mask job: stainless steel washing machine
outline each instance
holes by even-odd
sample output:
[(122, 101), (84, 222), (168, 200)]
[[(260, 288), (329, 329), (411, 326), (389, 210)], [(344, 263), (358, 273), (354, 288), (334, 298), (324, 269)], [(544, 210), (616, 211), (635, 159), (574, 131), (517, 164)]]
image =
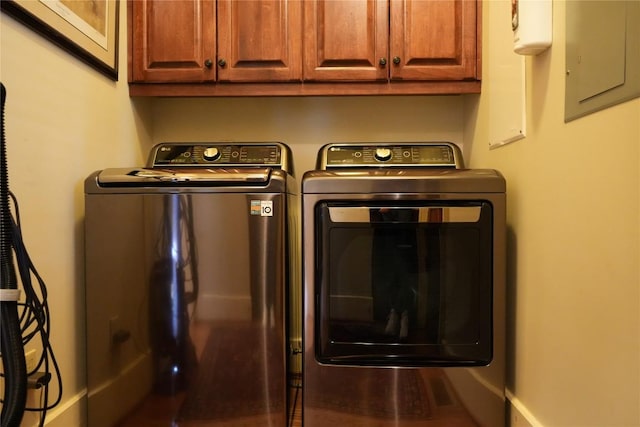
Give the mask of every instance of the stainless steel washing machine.
[(505, 180), (498, 171), (465, 169), (459, 148), (450, 142), (428, 143), (330, 144), (319, 150), (317, 170), (305, 173), (302, 180), (303, 288), (303, 426), (316, 427), (355, 425), (365, 427), (505, 426), (505, 418)]
[(287, 423), (287, 313), (289, 274), (290, 231), (293, 219), (289, 207), (296, 196), (291, 151), (283, 143), (162, 143), (153, 148), (146, 167), (107, 169), (93, 173), (85, 181), (86, 298), (88, 426), (140, 426), (147, 425), (228, 427), (253, 425), (285, 427)]

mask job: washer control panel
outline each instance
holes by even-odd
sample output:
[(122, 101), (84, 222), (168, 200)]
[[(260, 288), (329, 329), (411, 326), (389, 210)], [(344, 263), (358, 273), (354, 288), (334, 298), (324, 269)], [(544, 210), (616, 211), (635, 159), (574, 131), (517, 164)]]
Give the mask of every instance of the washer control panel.
[(266, 166), (283, 168), (288, 161), (288, 149), (281, 143), (162, 143), (157, 145), (152, 149), (147, 166), (152, 168), (163, 167), (237, 167), (262, 167)]
[(320, 151), (318, 161), (318, 169), (324, 169), (358, 167), (430, 167), (463, 168), (462, 155), (457, 145), (447, 142), (424, 142), (416, 143), (344, 144), (338, 143), (325, 145)]

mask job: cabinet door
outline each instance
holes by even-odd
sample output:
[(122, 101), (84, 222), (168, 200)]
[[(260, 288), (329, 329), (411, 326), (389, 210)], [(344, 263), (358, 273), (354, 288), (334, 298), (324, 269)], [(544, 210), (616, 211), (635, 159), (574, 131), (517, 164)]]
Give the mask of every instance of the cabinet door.
[(301, 79), (301, 1), (295, 0), (218, 0), (218, 81), (288, 81)]
[(137, 0), (132, 2), (133, 32), (131, 42), (132, 75), (129, 81), (158, 82), (196, 82), (211, 81), (215, 79), (215, 66), (214, 68), (216, 42), (215, 37), (215, 4), (213, 0), (175, 0), (167, 1)]
[(388, 76), (387, 60), (388, 52), (388, 0), (306, 0), (304, 4), (304, 64), (303, 75), (305, 80), (387, 80)]
[(477, 49), (476, 45), (477, 33), (477, 0), (391, 0), (390, 30), (391, 79), (418, 80), (460, 80), (477, 78)]

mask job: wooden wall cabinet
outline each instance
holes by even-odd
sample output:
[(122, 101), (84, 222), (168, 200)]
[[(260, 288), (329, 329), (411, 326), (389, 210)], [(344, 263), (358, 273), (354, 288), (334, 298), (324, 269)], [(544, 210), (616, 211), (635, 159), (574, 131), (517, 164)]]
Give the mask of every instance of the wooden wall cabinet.
[(461, 80), (478, 78), (476, 65), (478, 51), (476, 46), (477, 24), (477, 2), (467, 0), (374, 0), (352, 1), (317, 0), (305, 2), (304, 80)]
[(363, 81), (370, 80), (388, 80), (388, 71), (386, 66), (389, 50), (388, 42), (389, 12), (388, 1), (369, 0), (349, 1), (315, 0), (304, 2), (304, 80), (318, 81), (339, 80)]
[(132, 68), (130, 82), (174, 82), (178, 83), (228, 81), (232, 82), (253, 81), (280, 81), (301, 80), (300, 46), (301, 36), (300, 32), (301, 6), (300, 1), (274, 0), (169, 0), (134, 0), (129, 2), (132, 21), (131, 56)]
[(216, 59), (216, 0), (175, 0), (169, 1), (135, 0), (128, 3), (130, 27), (129, 52), (130, 71), (129, 82), (211, 82), (216, 80), (216, 68), (213, 63)]
[(146, 0), (129, 0), (129, 81), (131, 96), (269, 96), (326, 95), (437, 94), (480, 93), (480, 0)]
[(391, 60), (390, 79), (395, 80), (460, 80), (480, 78), (477, 65), (480, 57), (478, 28), (479, 4), (473, 0), (438, 0), (434, 1), (414, 0), (391, 0), (390, 23), (390, 54)]
[(301, 38), (300, 28), (301, 12), (301, 0), (218, 0), (218, 80), (222, 82), (234, 82), (261, 81), (265, 82), (288, 81), (300, 81), (302, 64), (300, 60)]

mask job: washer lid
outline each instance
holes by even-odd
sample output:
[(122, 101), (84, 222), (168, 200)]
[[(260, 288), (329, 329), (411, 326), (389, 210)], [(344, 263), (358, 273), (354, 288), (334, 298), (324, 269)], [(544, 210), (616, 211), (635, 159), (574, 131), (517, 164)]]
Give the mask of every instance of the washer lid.
[(168, 186), (172, 185), (187, 186), (191, 185), (195, 186), (240, 185), (264, 185), (269, 181), (272, 170), (271, 168), (184, 168), (178, 169), (124, 168), (112, 168), (101, 171), (96, 178), (99, 186), (126, 186), (131, 187)]

